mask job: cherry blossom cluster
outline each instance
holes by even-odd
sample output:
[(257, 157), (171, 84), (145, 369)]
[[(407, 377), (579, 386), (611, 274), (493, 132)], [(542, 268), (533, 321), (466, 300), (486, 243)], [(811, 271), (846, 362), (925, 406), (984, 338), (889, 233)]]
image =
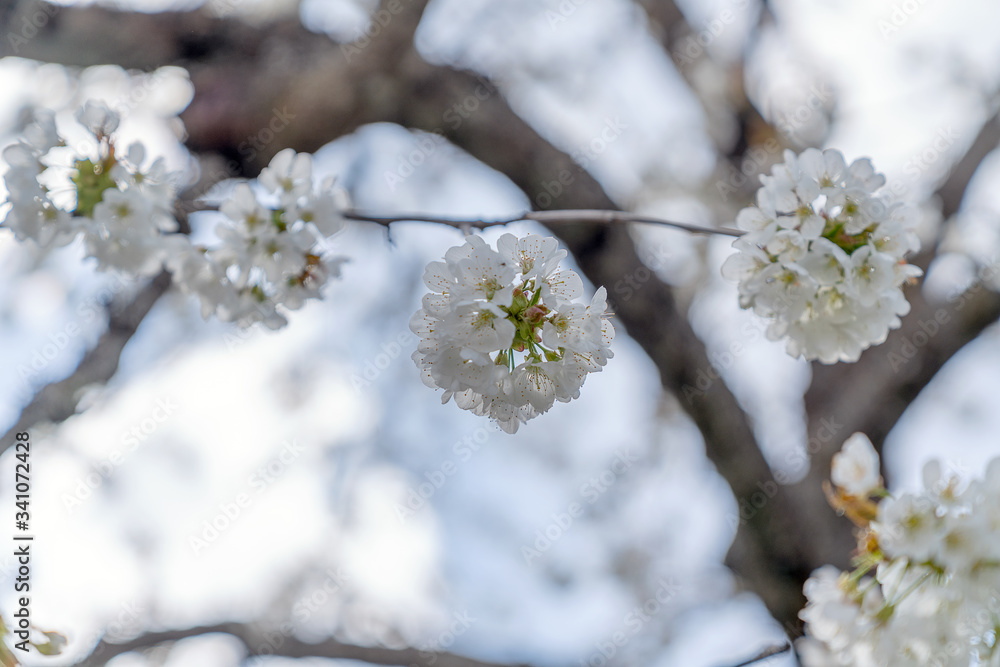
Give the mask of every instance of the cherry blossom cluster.
[(96, 259), (99, 270), (114, 269), (135, 276), (152, 276), (167, 266), (181, 290), (199, 296), (203, 313), (246, 326), (259, 321), (274, 329), (287, 323), (280, 310), (295, 310), (309, 298), (317, 298), (327, 279), (338, 274), (342, 258), (324, 258), (318, 244), (344, 226), (340, 210), (347, 207), (346, 195), (329, 180), (319, 190), (313, 186), (311, 156), (285, 149), (261, 172), (255, 187), (242, 182), (219, 207), (226, 219), (215, 228), (218, 244), (210, 248), (192, 244), (187, 234), (180, 234), (175, 212), (177, 175), (168, 173), (162, 158), (146, 166), (146, 150), (141, 142), (133, 143), (122, 153), (114, 140), (120, 117), (101, 104), (88, 101), (75, 117), (94, 137), (96, 148), (89, 153), (68, 148), (58, 134), (53, 112), (41, 110), (18, 142), (4, 149), (3, 156), (10, 168), (5, 175), (9, 208), (2, 223), (20, 240), (30, 239), (45, 248), (66, 245), (81, 236), (88, 256)]
[(840, 151), (808, 149), (798, 156), (786, 150), (784, 163), (774, 166), (771, 175), (762, 175), (755, 205), (744, 209), (737, 215), (736, 225), (747, 233), (732, 244), (739, 252), (729, 257), (722, 267), (723, 276), (739, 282), (740, 305), (769, 320), (767, 335), (772, 340), (787, 339), (786, 348), (790, 355), (828, 363), (857, 360), (864, 348), (884, 342), (889, 330), (897, 327), (909, 308), (901, 287), (922, 272), (905, 261), (906, 254), (919, 249), (913, 211), (877, 192), (885, 182), (884, 176), (875, 172), (869, 159), (859, 159), (848, 165)]
[(204, 317), (213, 313), (224, 321), (236, 321), (245, 327), (259, 320), (271, 328), (279, 328), (288, 323), (280, 309), (297, 310), (310, 298), (320, 298), (320, 291), (329, 278), (338, 276), (343, 257), (325, 258), (317, 246), (323, 239), (338, 232), (345, 225), (340, 211), (347, 206), (346, 194), (330, 180), (317, 190), (313, 185), (311, 156), (286, 149), (277, 154), (258, 177), (257, 190), (246, 183), (239, 184), (219, 208), (227, 220), (217, 225), (215, 231), (220, 243), (212, 248), (192, 246), (170, 258), (166, 264), (183, 290), (200, 297)]
[(519, 238), (507, 233), (498, 239), (495, 251), (480, 236), (470, 236), (464, 245), (449, 249), (443, 261), (430, 262), (422, 279), (431, 291), (423, 297), (422, 306), (411, 319), (410, 329), (421, 338), (413, 358), (427, 387), (444, 389), (443, 403), (453, 398), (459, 407), (493, 419), (508, 433), (516, 432), (520, 424), (550, 409), (556, 400), (564, 402), (577, 398), (588, 373), (600, 371), (613, 354), (609, 347), (615, 331), (608, 318), (605, 288), (598, 288), (589, 305), (573, 302), (583, 294), (582, 279), (572, 270), (558, 268), (566, 253), (554, 238), (535, 235)]
[(184, 248), (185, 238), (168, 233), (177, 231), (177, 222), (173, 215), (174, 188), (162, 160), (158, 159), (144, 169), (145, 150), (141, 142), (132, 143), (122, 155), (111, 138), (119, 125), (119, 117), (102, 105), (89, 102), (76, 115), (77, 120), (96, 138), (96, 151), (84, 156), (68, 148), (57, 133), (54, 114), (41, 109), (18, 142), (3, 150), (3, 157), (10, 167), (4, 177), (10, 208), (2, 224), (12, 230), (19, 240), (31, 239), (44, 248), (66, 245), (82, 235), (88, 255), (97, 259), (100, 269), (111, 268), (142, 276), (156, 274), (168, 256)]
[(804, 587), (808, 605), (799, 613), (806, 625), (807, 636), (799, 641), (799, 651), (804, 667), (898, 667), (915, 665), (967, 667), (971, 664), (994, 665), (999, 662), (998, 631), (1000, 624), (1000, 457), (989, 463), (983, 479), (967, 480), (944, 474), (938, 461), (928, 463), (923, 470), (923, 491), (892, 496), (880, 485), (878, 456), (865, 436), (856, 433), (833, 462), (833, 486), (826, 489), (832, 504), (859, 525), (859, 547), (853, 572), (842, 572), (830, 565), (815, 571)]

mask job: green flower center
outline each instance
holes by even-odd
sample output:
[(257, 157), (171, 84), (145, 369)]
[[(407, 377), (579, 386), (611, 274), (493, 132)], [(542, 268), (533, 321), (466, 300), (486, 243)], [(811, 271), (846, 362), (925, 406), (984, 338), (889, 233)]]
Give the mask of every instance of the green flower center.
[(92, 217), (95, 206), (102, 201), (104, 192), (110, 189), (117, 189), (116, 184), (110, 175), (111, 169), (116, 163), (113, 156), (110, 156), (96, 163), (90, 159), (78, 160), (74, 163), (75, 172), (71, 178), (76, 187), (77, 205), (74, 215), (88, 217)]

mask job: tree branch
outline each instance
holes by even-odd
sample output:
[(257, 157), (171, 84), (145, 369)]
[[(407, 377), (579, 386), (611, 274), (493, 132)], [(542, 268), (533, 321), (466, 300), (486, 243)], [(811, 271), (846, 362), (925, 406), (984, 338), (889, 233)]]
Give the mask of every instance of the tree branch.
[(507, 219), (487, 220), (479, 219), (467, 220), (430, 216), (422, 214), (402, 214), (391, 216), (375, 216), (354, 211), (344, 212), (344, 217), (351, 220), (369, 222), (387, 226), (393, 223), (409, 221), (437, 223), (459, 228), (485, 228), (505, 225), (521, 221), (535, 221), (555, 229), (563, 225), (581, 223), (619, 224), (630, 223), (641, 223), (668, 226), (693, 233), (716, 234), (738, 237), (744, 235), (743, 231), (725, 228), (712, 228), (689, 223), (676, 222), (660, 218), (643, 216), (618, 211), (582, 210), (556, 210), (554, 211), (529, 211)]
[[(509, 667), (499, 663), (486, 662), (442, 651), (424, 651), (413, 648), (394, 649), (383, 647), (371, 647), (349, 644), (330, 639), (315, 644), (300, 641), (284, 626), (266, 631), (248, 624), (232, 623), (221, 624), (147, 633), (126, 642), (114, 643), (101, 640), (88, 657), (76, 663), (74, 667), (100, 667), (115, 657), (131, 652), (141, 652), (161, 645), (211, 634), (226, 634), (239, 640), (246, 648), (250, 656), (265, 655), (292, 658), (322, 658), (360, 661), (375, 665), (402, 665), (424, 667)], [(510, 667), (529, 667), (523, 664)]]
[(21, 412), (17, 421), (0, 440), (0, 454), (13, 445), (14, 434), (43, 422), (60, 423), (75, 414), (80, 391), (89, 385), (106, 383), (117, 370), (122, 351), (152, 307), (171, 285), (171, 275), (163, 270), (138, 293), (131, 303), (110, 313), (107, 331), (100, 337), (94, 348), (87, 352), (74, 372), (67, 378), (50, 384), (41, 389)]
[[(362, 222), (370, 222), (388, 227), (392, 224), (403, 222), (423, 222), (446, 225), (458, 229), (485, 229), (525, 221), (535, 221), (550, 227), (579, 223), (619, 224), (636, 223), (666, 226), (698, 234), (714, 234), (736, 237), (742, 236), (745, 231), (721, 227), (707, 227), (695, 224), (672, 221), (661, 218), (644, 216), (617, 211), (595, 210), (526, 211), (515, 216), (501, 219), (462, 219), (427, 215), (423, 213), (386, 215), (376, 215), (353, 210), (348, 210), (341, 213), (345, 219)], [(213, 210), (217, 211), (219, 207), (213, 204), (196, 204), (192, 208), (199, 211)]]
[(748, 660), (744, 661), (732, 666), (733, 667), (747, 667), (775, 656), (783, 654), (791, 650), (791, 644), (785, 642), (785, 644), (768, 647), (756, 656)]
[(941, 200), (942, 216), (947, 220), (958, 212), (968, 186), (982, 162), (1000, 143), (1000, 114), (994, 114), (982, 127), (962, 158), (953, 168), (948, 178), (937, 188), (936, 195)]
[(53, 4), (42, 0), (22, 0), (11, 21), (11, 29), (0, 42), (0, 57), (13, 56), (79, 67), (115, 64), (127, 69), (149, 70), (166, 65), (179, 64), (187, 60), (209, 62), (256, 54), (291, 37), (326, 41), (324, 36), (304, 31), (298, 18), (283, 19), (267, 24), (266, 31), (238, 20), (215, 18), (207, 7), (199, 10), (149, 14), (97, 6), (81, 8)]

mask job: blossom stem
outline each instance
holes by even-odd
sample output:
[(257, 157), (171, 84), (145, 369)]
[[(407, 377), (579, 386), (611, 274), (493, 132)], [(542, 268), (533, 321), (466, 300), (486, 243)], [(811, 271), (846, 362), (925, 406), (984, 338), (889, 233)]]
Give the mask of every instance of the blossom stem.
[(914, 591), (918, 588), (931, 577), (933, 571), (926, 571), (919, 579), (915, 581), (902, 593), (890, 603), (887, 606), (895, 607)]
[(416, 214), (385, 216), (372, 215), (357, 211), (343, 211), (343, 217), (351, 220), (374, 223), (387, 226), (397, 222), (427, 222), (446, 225), (461, 229), (501, 226), (521, 221), (534, 221), (550, 226), (554, 226), (584, 222), (593, 222), (610, 224), (633, 223), (642, 223), (668, 226), (694, 233), (716, 234), (736, 237), (744, 235), (742, 230), (720, 227), (709, 227), (617, 211), (584, 209), (580, 210), (529, 211), (507, 218), (490, 220), (476, 219), (472, 220)]

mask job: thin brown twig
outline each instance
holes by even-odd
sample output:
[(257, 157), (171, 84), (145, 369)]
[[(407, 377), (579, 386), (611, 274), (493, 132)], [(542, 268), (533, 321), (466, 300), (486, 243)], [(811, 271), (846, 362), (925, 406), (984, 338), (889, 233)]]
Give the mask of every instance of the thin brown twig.
[(373, 215), (352, 210), (343, 213), (344, 217), (351, 220), (380, 224), (385, 226), (400, 222), (426, 222), (446, 225), (461, 229), (466, 228), (476, 228), (481, 229), (524, 221), (534, 221), (547, 225), (557, 225), (582, 222), (615, 224), (628, 223), (642, 223), (668, 226), (694, 233), (716, 234), (737, 237), (744, 235), (744, 231), (720, 227), (708, 227), (695, 224), (673, 221), (655, 217), (637, 215), (621, 211), (580, 209), (570, 210), (528, 211), (509, 218), (488, 220), (480, 219), (461, 219), (420, 214), (399, 214), (391, 216)]
[(787, 643), (783, 643), (785, 644), (772, 646), (764, 650), (756, 656), (748, 660), (744, 661), (732, 666), (733, 667), (747, 667), (747, 666), (787, 652), (791, 649), (791, 644)]
[[(533, 221), (548, 225), (558, 225), (581, 222), (614, 224), (631, 223), (640, 223), (667, 226), (694, 233), (715, 234), (736, 237), (744, 235), (745, 231), (723, 227), (708, 227), (691, 223), (679, 222), (656, 217), (643, 216), (620, 211), (591, 209), (529, 211), (510, 217), (489, 220), (435, 216), (422, 213), (387, 215), (378, 215), (352, 210), (342, 212), (343, 217), (350, 220), (375, 223), (385, 226), (402, 222), (425, 222), (445, 225), (461, 229), (477, 228), (482, 229), (526, 221)], [(193, 211), (215, 211), (219, 208), (217, 204), (200, 202), (193, 206)]]

